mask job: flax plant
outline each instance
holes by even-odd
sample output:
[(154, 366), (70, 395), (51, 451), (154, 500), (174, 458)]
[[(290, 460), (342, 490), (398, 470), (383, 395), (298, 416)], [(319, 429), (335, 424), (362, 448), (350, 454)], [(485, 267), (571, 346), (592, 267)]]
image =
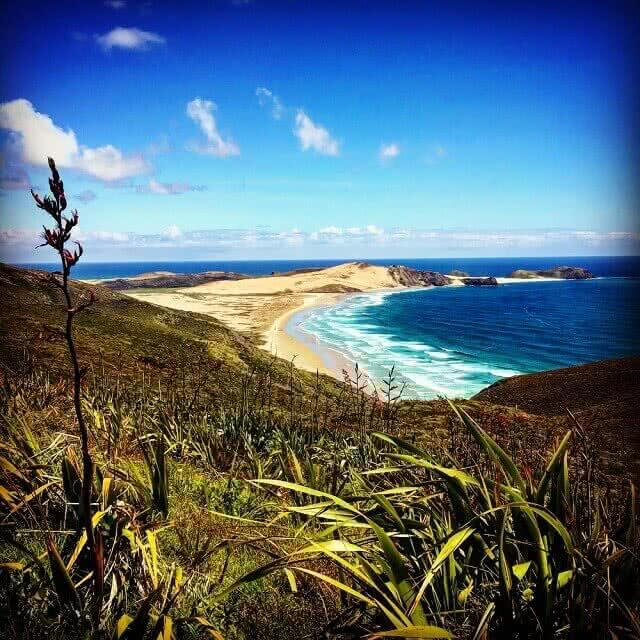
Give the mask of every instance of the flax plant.
[(79, 511), (81, 515), (93, 563), (94, 611), (96, 622), (101, 608), (104, 582), (104, 566), (103, 547), (99, 532), (95, 531), (92, 522), (91, 502), (93, 483), (94, 467), (89, 448), (89, 435), (82, 407), (82, 373), (73, 334), (73, 323), (76, 316), (94, 303), (95, 297), (92, 290), (86, 300), (75, 302), (69, 282), (72, 269), (78, 262), (83, 253), (83, 248), (79, 242), (73, 241), (77, 248), (71, 252), (68, 247), (74, 227), (79, 223), (79, 216), (77, 210), (72, 210), (70, 218), (62, 215), (68, 206), (63, 184), (53, 158), (49, 157), (48, 162), (51, 173), (49, 184), (51, 196), (47, 195), (42, 198), (31, 189), (31, 193), (37, 207), (47, 213), (53, 219), (54, 227), (43, 226), (43, 246), (48, 246), (55, 250), (60, 260), (61, 270), (50, 275), (50, 282), (61, 291), (64, 297), (66, 315), (63, 333), (67, 346), (73, 374), (73, 403), (80, 437), (83, 468)]

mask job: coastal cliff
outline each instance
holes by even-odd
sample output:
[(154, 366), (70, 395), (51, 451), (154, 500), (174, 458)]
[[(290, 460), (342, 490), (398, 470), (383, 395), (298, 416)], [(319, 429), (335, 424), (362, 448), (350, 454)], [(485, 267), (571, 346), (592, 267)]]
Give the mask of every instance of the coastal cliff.
[(486, 278), (471, 278), (469, 277), (461, 279), (465, 286), (497, 286), (499, 283), (495, 277), (491, 276)]
[(580, 267), (558, 266), (551, 269), (545, 270), (528, 270), (520, 269), (513, 272), (507, 277), (512, 278), (525, 279), (548, 278), (579, 280), (591, 279), (595, 276), (588, 270)]
[(404, 266), (398, 266), (394, 265), (388, 268), (390, 275), (400, 284), (407, 287), (426, 286), (444, 286), (452, 283), (451, 279), (441, 273), (430, 271), (418, 270)]

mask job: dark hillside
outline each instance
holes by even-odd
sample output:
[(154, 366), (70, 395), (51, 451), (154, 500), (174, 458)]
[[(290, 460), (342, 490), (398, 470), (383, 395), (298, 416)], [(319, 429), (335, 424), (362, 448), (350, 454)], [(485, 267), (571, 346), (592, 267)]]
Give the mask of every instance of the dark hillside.
[(517, 407), (527, 412), (542, 415), (562, 415), (569, 409), (574, 412), (611, 404), (637, 407), (640, 396), (640, 357), (601, 361), (584, 365), (531, 374), (516, 376), (502, 380), (485, 389), (475, 396), (473, 399), (504, 405)]
[(475, 396), (473, 400), (515, 407), (531, 415), (546, 416), (549, 420), (566, 415), (568, 408), (589, 434), (603, 459), (608, 473), (613, 477), (629, 477), (638, 482), (640, 478), (640, 375), (640, 357), (601, 361), (584, 365), (513, 377), (492, 385)]
[[(144, 374), (151, 380), (185, 375), (205, 377), (210, 395), (223, 399), (238, 388), (244, 375), (253, 370), (270, 370), (274, 387), (284, 389), (288, 387), (290, 368), (286, 362), (273, 358), (256, 347), (249, 339), (238, 334), (210, 316), (167, 309), (135, 300), (104, 287), (73, 282), (74, 293), (79, 296), (95, 291), (97, 302), (78, 316), (75, 322), (75, 333), (82, 364), (90, 370), (100, 367), (109, 375), (131, 381), (137, 380)], [(0, 362), (10, 371), (24, 364), (25, 358), (33, 358), (53, 372), (68, 373), (68, 362), (64, 342), (59, 330), (63, 322), (61, 293), (50, 283), (45, 272), (31, 271), (0, 264), (0, 285), (2, 289), (2, 304), (0, 308)], [(305, 372), (297, 372), (298, 382), (304, 386), (315, 384), (315, 377)], [(336, 387), (330, 379), (323, 379), (323, 384)]]

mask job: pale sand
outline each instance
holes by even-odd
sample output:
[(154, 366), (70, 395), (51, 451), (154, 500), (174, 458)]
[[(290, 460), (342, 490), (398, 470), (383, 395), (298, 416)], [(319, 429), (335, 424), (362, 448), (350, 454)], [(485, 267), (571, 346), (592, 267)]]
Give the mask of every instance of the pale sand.
[[(498, 284), (528, 283), (531, 282), (561, 282), (565, 280), (560, 278), (542, 277), (537, 276), (530, 278), (495, 277)], [(464, 279), (471, 278), (483, 279), (489, 276), (466, 276), (462, 277), (458, 276), (453, 276), (448, 274), (445, 276), (452, 280), (451, 285), (447, 286), (465, 286)]]
[[(313, 337), (293, 328), (288, 333), (286, 329), (294, 314), (311, 307), (334, 304), (352, 289), (362, 292), (384, 290), (409, 290), (391, 277), (386, 267), (348, 263), (319, 271), (280, 276), (250, 278), (234, 281), (217, 281), (187, 288), (129, 290), (122, 293), (137, 299), (170, 308), (206, 314), (216, 318), (235, 330), (260, 336), (262, 341), (261, 347), (271, 353), (289, 361), (293, 359), (296, 366), (306, 370), (341, 377), (342, 369), (351, 370), (348, 361), (336, 353), (318, 344)], [(553, 278), (534, 278), (530, 279), (498, 278), (500, 284), (548, 281), (559, 281)], [(449, 276), (453, 281), (451, 286), (465, 286), (459, 277)], [(327, 288), (333, 292), (321, 292)]]
[(333, 304), (342, 298), (345, 294), (318, 293), (304, 294), (302, 304), (293, 308), (277, 318), (263, 335), (265, 340), (263, 347), (274, 355), (289, 361), (293, 361), (297, 367), (313, 372), (318, 372), (339, 378), (339, 373), (346, 363), (338, 354), (330, 358), (330, 367), (326, 366), (318, 351), (314, 350), (312, 346), (315, 342), (311, 336), (304, 342), (287, 331), (287, 326), (292, 320), (295, 315), (304, 309), (319, 306)]
[(347, 361), (336, 354), (322, 350), (322, 358), (313, 347), (315, 342), (311, 336), (307, 341), (301, 335), (293, 336), (285, 331), (286, 325), (295, 313), (309, 307), (334, 303), (351, 289), (360, 292), (387, 289), (406, 289), (391, 277), (386, 267), (348, 263), (319, 271), (281, 276), (251, 278), (234, 281), (218, 281), (187, 288), (130, 290), (123, 293), (137, 299), (170, 308), (206, 314), (214, 317), (236, 330), (262, 336), (263, 341), (262, 348), (286, 360), (293, 360), (299, 368), (340, 377), (343, 368), (349, 368)]
[(495, 278), (499, 284), (529, 283), (532, 282), (565, 282), (566, 280), (561, 278), (541, 277), (536, 276), (532, 278), (522, 278), (500, 277)]
[(216, 318), (234, 330), (260, 336), (262, 340), (261, 347), (273, 354), (288, 361), (293, 360), (297, 367), (310, 371), (340, 377), (340, 372), (344, 365), (339, 356), (331, 357), (331, 369), (326, 365), (319, 353), (310, 346), (313, 341), (309, 339), (308, 344), (286, 332), (285, 328), (294, 315), (306, 308), (334, 303), (345, 295), (332, 293), (306, 293), (261, 295), (257, 294), (242, 294), (192, 293), (196, 287), (182, 289), (148, 290), (130, 290), (123, 293), (139, 300), (174, 309), (202, 313)]
[(297, 273), (290, 275), (273, 276), (250, 278), (234, 281), (219, 281), (207, 283), (190, 288), (194, 293), (213, 293), (221, 295), (229, 294), (233, 295), (252, 294), (264, 295), (290, 293), (320, 293), (322, 289), (332, 289), (332, 293), (354, 289), (360, 291), (368, 291), (385, 288), (404, 288), (391, 276), (387, 267), (370, 265), (362, 263), (347, 263), (341, 265), (307, 273)]

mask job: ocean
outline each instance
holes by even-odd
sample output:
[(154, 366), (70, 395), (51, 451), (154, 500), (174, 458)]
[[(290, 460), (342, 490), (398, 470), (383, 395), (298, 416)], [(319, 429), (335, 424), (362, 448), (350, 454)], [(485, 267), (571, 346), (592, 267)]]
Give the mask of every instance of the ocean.
[(640, 279), (610, 277), (586, 281), (527, 282), (490, 287), (444, 287), (400, 292), (379, 292), (352, 296), (336, 306), (314, 309), (291, 318), (297, 327), (359, 365), (378, 386), (393, 365), (400, 381), (406, 384), (404, 396), (410, 398), (469, 397), (501, 378), (606, 359), (640, 354), (637, 330), (640, 325)]
[[(372, 264), (383, 265), (401, 264), (418, 269), (435, 271), (446, 273), (456, 269), (480, 276), (504, 276), (518, 269), (542, 269), (561, 265), (580, 266), (588, 269), (599, 276), (640, 277), (640, 256), (622, 257), (599, 257), (586, 257), (454, 258), (418, 259), (410, 259), (404, 258), (363, 260)], [(349, 261), (345, 259), (335, 260), (199, 261), (165, 262), (112, 262), (94, 263), (81, 260), (74, 268), (74, 277), (78, 279), (101, 279), (136, 276), (146, 272), (167, 271), (178, 273), (195, 273), (218, 270), (231, 271), (253, 275), (267, 275), (273, 272), (284, 272), (312, 266), (321, 267), (334, 266)], [(48, 270), (56, 270), (60, 266), (52, 263), (30, 263), (19, 265), (28, 268)]]
[[(635, 333), (640, 325), (640, 257), (553, 257), (541, 258), (369, 260), (374, 264), (404, 264), (415, 268), (445, 272), (458, 269), (474, 275), (504, 276), (519, 268), (542, 269), (564, 264), (588, 268), (598, 277), (593, 280), (514, 283), (497, 287), (451, 287), (397, 292), (380, 292), (352, 295), (335, 306), (314, 308), (295, 315), (288, 326), (293, 331), (303, 331), (319, 342), (355, 362), (378, 384), (393, 365), (400, 382), (406, 384), (404, 398), (470, 397), (488, 385), (504, 377), (585, 363), (601, 359), (640, 355), (640, 342)], [(345, 261), (264, 261), (149, 263), (80, 263), (74, 270), (74, 277), (88, 279), (132, 276), (151, 271), (167, 271), (190, 273), (211, 270), (223, 270), (262, 275), (312, 266), (331, 266)], [(30, 267), (55, 268), (51, 265), (38, 264)]]

